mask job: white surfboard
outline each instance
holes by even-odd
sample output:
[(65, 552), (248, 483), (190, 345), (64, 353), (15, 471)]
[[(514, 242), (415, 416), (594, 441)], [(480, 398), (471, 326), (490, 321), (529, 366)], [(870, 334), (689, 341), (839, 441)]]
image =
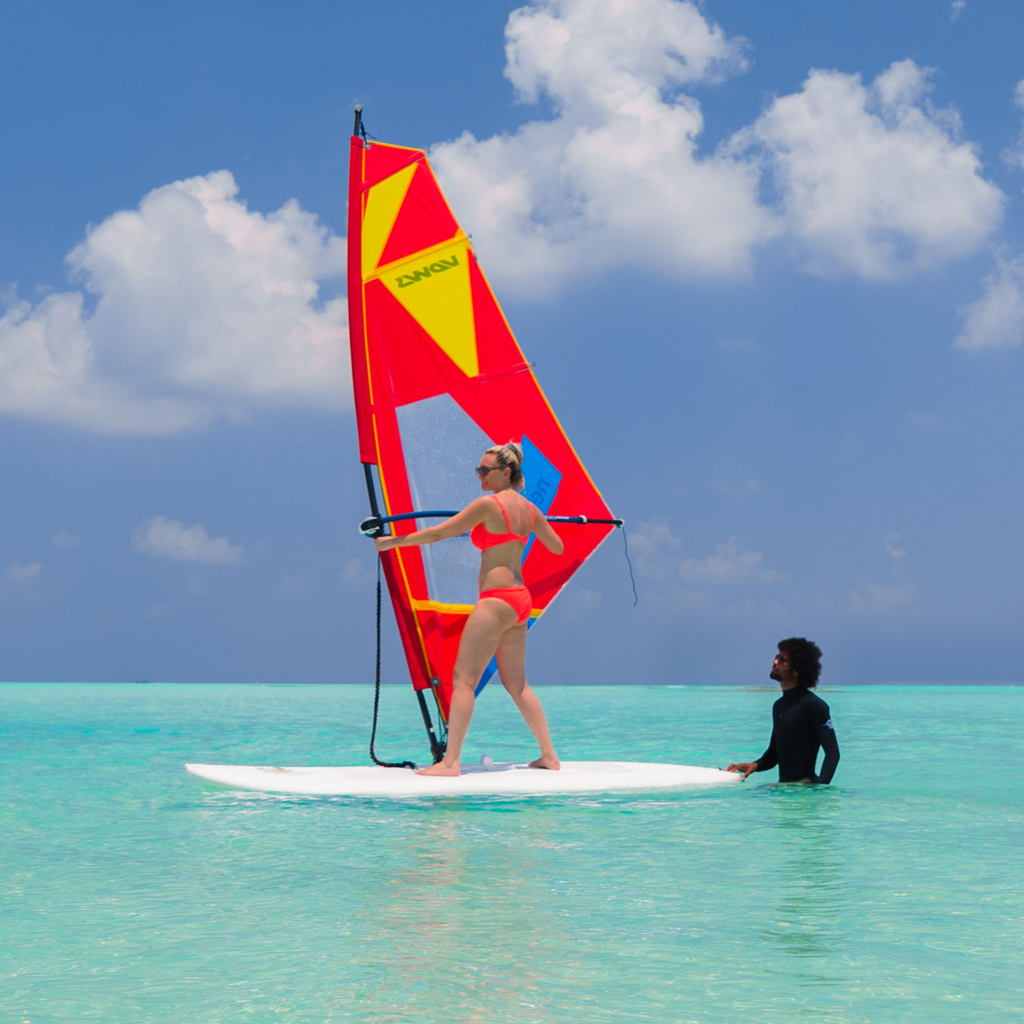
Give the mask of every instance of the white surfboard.
[(561, 794), (634, 790), (661, 790), (729, 784), (740, 781), (738, 773), (686, 765), (608, 761), (567, 761), (556, 771), (530, 768), (526, 763), (465, 764), (459, 777), (447, 778), (417, 776), (412, 770), (369, 766), (333, 767), (292, 767), (185, 764), (187, 771), (198, 778), (227, 788), (274, 793), (412, 798), (424, 796), (449, 796)]

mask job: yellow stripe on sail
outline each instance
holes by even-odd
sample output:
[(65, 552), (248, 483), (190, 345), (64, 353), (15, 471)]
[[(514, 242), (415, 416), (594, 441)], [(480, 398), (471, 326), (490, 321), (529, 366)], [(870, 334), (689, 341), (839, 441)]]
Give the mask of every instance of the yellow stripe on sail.
[[(417, 611), (431, 611), (449, 614), (470, 614), (476, 605), (447, 603), (430, 600), (422, 600), (412, 599), (411, 604), (413, 609)], [(544, 609), (532, 609), (529, 618), (534, 619), (540, 618)]]
[(413, 163), (370, 188), (367, 194), (362, 227), (362, 268), (364, 275), (377, 266), (407, 193), (418, 164)]
[(426, 257), (419, 254), (396, 266), (379, 278), (389, 291), (468, 378), (478, 376), (479, 367), (469, 271), (470, 248), (467, 241), (458, 240), (444, 247), (432, 249)]
[(440, 613), (453, 614), (462, 614), (467, 615), (472, 612), (475, 606), (471, 604), (463, 604), (447, 603), (430, 600), (421, 600), (413, 599), (411, 603), (414, 610), (419, 611), (432, 611)]

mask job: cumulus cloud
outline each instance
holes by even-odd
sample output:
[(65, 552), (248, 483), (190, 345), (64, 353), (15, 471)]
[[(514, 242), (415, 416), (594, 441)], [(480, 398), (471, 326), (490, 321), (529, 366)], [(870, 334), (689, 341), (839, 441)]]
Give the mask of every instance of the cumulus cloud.
[(23, 584), (28, 582), (38, 576), (42, 569), (42, 565), (37, 562), (23, 564), (15, 562), (8, 567), (7, 578), (8, 582), (15, 584)]
[(690, 582), (709, 585), (729, 585), (755, 583), (786, 582), (790, 577), (776, 571), (762, 568), (764, 559), (762, 553), (740, 550), (736, 537), (730, 537), (725, 543), (718, 545), (714, 554), (702, 559), (687, 558), (679, 564), (679, 573), (683, 579)]
[(649, 577), (665, 576), (671, 574), (680, 562), (673, 554), (681, 547), (681, 542), (672, 532), (668, 524), (661, 519), (642, 524), (630, 536), (630, 544), (634, 553), (638, 572)]
[(721, 477), (717, 477), (713, 482), (713, 486), (722, 495), (726, 497), (746, 497), (755, 494), (759, 491), (759, 484), (756, 479), (748, 478), (740, 480)]
[(730, 151), (760, 153), (779, 190), (787, 231), (806, 248), (808, 270), (823, 274), (851, 273), (869, 280), (889, 280), (911, 271), (927, 269), (972, 252), (988, 237), (1001, 218), (1005, 196), (984, 177), (975, 145), (961, 140), (961, 123), (953, 109), (935, 109), (928, 100), (930, 70), (906, 60), (894, 63), (868, 86), (856, 75), (824, 70), (812, 70), (799, 93), (776, 98), (756, 123), (740, 131), (729, 143)]
[[(936, 266), (975, 250), (999, 222), (1005, 198), (984, 176), (975, 146), (963, 140), (956, 111), (934, 108), (928, 100), (930, 71), (909, 60), (897, 62), (866, 86), (858, 75), (813, 70), (799, 92), (775, 98), (761, 117), (708, 155), (697, 152), (704, 125), (700, 104), (684, 91), (744, 70), (746, 41), (729, 37), (692, 3), (679, 0), (625, 0), (599, 4), (586, 0), (538, 0), (512, 13), (506, 29), (506, 74), (524, 102), (548, 100), (554, 116), (526, 124), (515, 132), (480, 140), (469, 134), (432, 148), (433, 163), (466, 228), (472, 232), (486, 265), (506, 288), (537, 296), (585, 276), (623, 266), (683, 279), (744, 274), (755, 250), (783, 234), (799, 242), (808, 271), (883, 280)], [(767, 203), (760, 195), (768, 183), (776, 199)]]
[(336, 409), (348, 401), (345, 300), (319, 301), (320, 282), (344, 273), (344, 243), (292, 200), (268, 215), (248, 210), (229, 171), (222, 171), (162, 186), (145, 197), (137, 210), (119, 211), (91, 229), (66, 260), (83, 290), (50, 295), (36, 305), (9, 295), (0, 322), (0, 412), (109, 433), (166, 434), (201, 425), (221, 412), (233, 413), (254, 405), (296, 403)]
[[(510, 133), (479, 140), (469, 133), (431, 149), (434, 166), (489, 270), (505, 289), (536, 297), (620, 267), (679, 280), (744, 275), (761, 247), (786, 236), (800, 245), (809, 271), (884, 281), (970, 253), (990, 234), (1001, 215), (1005, 197), (983, 175), (976, 148), (963, 140), (956, 112), (929, 104), (929, 71), (906, 59), (865, 85), (857, 75), (816, 70), (796, 93), (775, 98), (759, 119), (710, 153), (699, 150), (705, 122), (693, 88), (713, 85), (746, 68), (747, 41), (730, 37), (690, 0), (536, 0), (510, 14), (506, 29), (506, 74), (523, 102), (544, 102), (549, 113)], [(228, 170), (157, 187), (133, 210), (121, 210), (91, 229), (66, 260), (78, 287), (30, 302), (11, 294), (0, 304), (0, 413), (112, 434), (167, 435), (268, 405), (346, 406), (349, 401), (345, 300), (321, 297), (321, 286), (344, 272), (344, 242), (293, 200), (268, 215), (247, 209)]]
[(375, 568), (368, 566), (360, 559), (355, 557), (350, 559), (340, 573), (340, 581), (343, 586), (350, 587), (372, 582), (375, 578)]
[(231, 545), (226, 537), (211, 538), (204, 527), (199, 524), (187, 529), (181, 520), (170, 520), (162, 516), (157, 516), (140, 524), (133, 534), (133, 548), (138, 552), (156, 557), (181, 561), (214, 564), (230, 564), (240, 562), (243, 552), (243, 546)]
[(950, 20), (955, 22), (967, 7), (967, 0), (953, 0), (950, 13)]
[(954, 341), (956, 347), (969, 351), (1018, 347), (1024, 339), (1024, 257), (1009, 258), (999, 254), (995, 271), (983, 279), (981, 297), (960, 310), (963, 323), (961, 331)]
[(736, 537), (731, 537), (725, 542), (717, 546), (715, 553), (702, 559), (678, 557), (682, 544), (664, 521), (642, 524), (629, 540), (636, 554), (637, 569), (645, 576), (712, 586), (788, 582), (790, 576), (763, 567), (764, 557), (761, 553), (741, 550)]
[(619, 0), (615, 3), (594, 3), (590, 0), (541, 0), (511, 13), (506, 30), (506, 75), (526, 103), (546, 98), (555, 110), (553, 118), (529, 122), (516, 132), (479, 141), (470, 133), (431, 149), (432, 162), (464, 226), (472, 233), (487, 267), (508, 287), (533, 295), (614, 266), (631, 266), (672, 276), (731, 275), (747, 271), (752, 250), (778, 231), (774, 215), (756, 201), (760, 172), (752, 160), (731, 155), (697, 155), (704, 122), (698, 102), (679, 91), (684, 86), (715, 81), (744, 68), (745, 42), (729, 38), (691, 3), (674, 0)]
[[(1023, 126), (1015, 143), (1003, 152), (1003, 160), (1011, 166), (1024, 169), (1024, 128)], [(1014, 103), (1019, 108), (1024, 109), (1024, 79), (1017, 83), (1014, 93)]]
[(365, 572), (363, 564), (359, 558), (353, 558), (348, 561), (345, 567), (341, 572), (341, 577), (343, 580), (350, 581), (361, 579)]
[(904, 558), (907, 553), (906, 549), (900, 546), (901, 538), (901, 534), (891, 531), (885, 534), (881, 539), (886, 552), (891, 559), (898, 560)]

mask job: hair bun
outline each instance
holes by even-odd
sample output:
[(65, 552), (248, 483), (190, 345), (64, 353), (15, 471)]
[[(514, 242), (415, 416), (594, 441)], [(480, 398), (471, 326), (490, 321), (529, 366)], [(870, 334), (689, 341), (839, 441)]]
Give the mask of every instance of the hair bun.
[(513, 440), (511, 440), (502, 446), (511, 451), (515, 457), (517, 465), (517, 467), (521, 467), (523, 461), (524, 455), (521, 445)]

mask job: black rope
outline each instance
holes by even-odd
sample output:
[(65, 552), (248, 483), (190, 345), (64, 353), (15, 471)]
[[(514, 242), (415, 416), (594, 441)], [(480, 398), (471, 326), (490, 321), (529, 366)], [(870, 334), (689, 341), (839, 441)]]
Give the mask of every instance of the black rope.
[(378, 718), (381, 682), (381, 619), (382, 597), (381, 570), (381, 558), (378, 554), (378, 565), (376, 599), (376, 659), (375, 692), (373, 712), (373, 718), (369, 750), (371, 759), (379, 766), (391, 768), (416, 768), (415, 764), (411, 761), (389, 762), (381, 760), (376, 756), (374, 747)]
[(364, 142), (368, 142), (368, 140), (372, 140), (377, 141), (378, 138), (367, 132), (365, 125), (362, 120), (361, 115), (360, 117), (358, 131)]
[(638, 598), (632, 566), (628, 550), (628, 543), (626, 537), (625, 525), (623, 524), (621, 527), (624, 543), (624, 547), (625, 555), (629, 571), (634, 598), (634, 608), (638, 602)]

